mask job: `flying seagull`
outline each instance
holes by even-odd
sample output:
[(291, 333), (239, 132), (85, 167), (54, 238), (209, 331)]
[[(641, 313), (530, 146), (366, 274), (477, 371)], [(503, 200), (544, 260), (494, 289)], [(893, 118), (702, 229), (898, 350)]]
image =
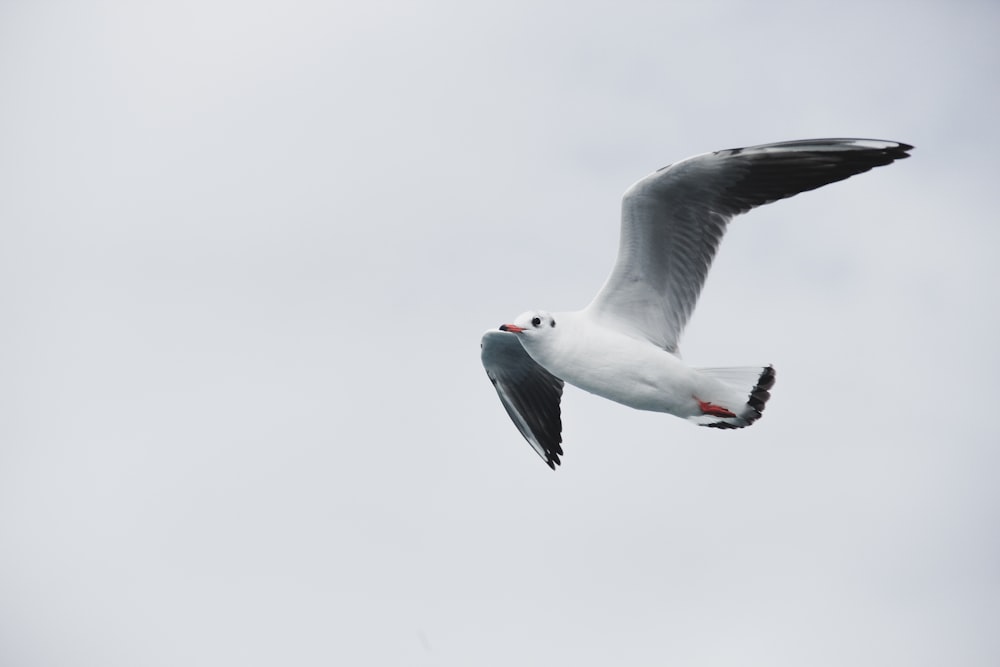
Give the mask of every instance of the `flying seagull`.
[(753, 208), (829, 184), (909, 156), (910, 145), (892, 141), (864, 139), (815, 139), (776, 143), (704, 153), (664, 167), (637, 182), (623, 194), (619, 252), (610, 276), (592, 302), (580, 311), (552, 313), (534, 309), (482, 335), (481, 360), (507, 412), (525, 439), (553, 470), (559, 464), (562, 451), (560, 403), (564, 382), (633, 408), (672, 414), (703, 426), (727, 429), (748, 427), (761, 417), (775, 380), (774, 367), (696, 368), (685, 365), (678, 356), (678, 339), (694, 307), (727, 224), (735, 216)]

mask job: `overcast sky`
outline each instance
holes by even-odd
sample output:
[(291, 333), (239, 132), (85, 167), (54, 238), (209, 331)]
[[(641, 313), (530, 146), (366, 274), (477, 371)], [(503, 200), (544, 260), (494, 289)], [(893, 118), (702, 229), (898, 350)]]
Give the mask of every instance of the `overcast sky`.
[[(5, 1), (0, 13), (0, 663), (11, 666), (542, 665), (995, 666), (1000, 660), (1000, 439), (993, 421), (1000, 400), (996, 197), (1000, 138), (1000, 8), (995, 2), (352, 2), (184, 0), (61, 2)], [(913, 158), (737, 218), (724, 242), (681, 349), (694, 366), (775, 364), (778, 380), (763, 420), (740, 433), (699, 428), (668, 415), (637, 412), (568, 387), (563, 400), (565, 465), (550, 472), (511, 424), (479, 363), (479, 335), (530, 308), (569, 310), (585, 305), (604, 281), (616, 253), (620, 193), (649, 171), (695, 153), (764, 142), (827, 136), (875, 137), (913, 143)]]

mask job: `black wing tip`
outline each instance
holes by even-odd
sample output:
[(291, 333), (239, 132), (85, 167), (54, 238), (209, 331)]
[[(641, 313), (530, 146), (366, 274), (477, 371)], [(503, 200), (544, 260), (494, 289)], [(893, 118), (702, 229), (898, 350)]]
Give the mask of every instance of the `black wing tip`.
[(896, 142), (896, 148), (894, 149), (900, 153), (899, 158), (902, 159), (910, 156), (908, 152), (914, 150), (914, 146), (903, 142)]
[(724, 196), (734, 215), (762, 205), (784, 199), (834, 183), (908, 157), (912, 146), (901, 142), (871, 139), (831, 138), (765, 144), (744, 149), (747, 158), (741, 158), (742, 174), (733, 179)]
[(555, 443), (554, 447), (545, 447), (546, 457), (543, 459), (550, 469), (555, 470), (561, 465), (561, 461), (560, 456), (564, 455), (562, 448), (560, 443)]
[(884, 164), (888, 164), (892, 161), (910, 157), (910, 153), (914, 148), (914, 146), (903, 142), (884, 140), (859, 139), (854, 141), (864, 142), (866, 141), (892, 144), (887, 146), (867, 148), (867, 150), (883, 155), (890, 160)]
[(855, 137), (853, 138), (839, 138), (831, 139), (828, 141), (843, 142), (865, 142), (875, 144), (892, 144), (889, 146), (883, 146), (881, 149), (888, 150), (908, 151), (914, 149), (913, 145), (903, 142), (895, 140), (867, 138), (863, 137)]
[(769, 390), (774, 387), (776, 375), (772, 365), (769, 365), (763, 369), (757, 383), (751, 393), (747, 404), (750, 409), (746, 417), (748, 425), (752, 423), (761, 417), (766, 404), (771, 395)]
[(902, 142), (875, 140), (863, 140), (855, 140), (861, 142), (869, 141), (882, 143), (888, 145), (864, 147), (860, 145), (857, 150), (859, 158), (863, 159), (867, 158), (871, 162), (873, 167), (888, 165), (895, 161), (911, 157), (909, 151), (913, 150), (913, 146)]
[(870, 154), (882, 154), (893, 159), (903, 159), (910, 157), (909, 152), (913, 150), (914, 146), (904, 142), (893, 140), (853, 137), (830, 137), (828, 138), (804, 139), (778, 142), (726, 149), (715, 151), (716, 154), (725, 154), (733, 156), (757, 149), (789, 148), (796, 147), (804, 149), (811, 146), (838, 146), (853, 145), (852, 149)]
[(721, 421), (702, 425), (710, 428), (729, 429), (738, 429), (747, 427), (759, 420), (771, 395), (770, 390), (775, 384), (776, 374), (773, 366), (768, 364), (762, 371), (754, 387), (751, 391), (746, 406), (746, 410), (740, 414), (738, 420), (730, 421)]
[(769, 365), (763, 369), (747, 401), (747, 409), (741, 416), (746, 422), (743, 426), (749, 426), (760, 419), (767, 403), (771, 396), (770, 389), (774, 387), (776, 375), (773, 365)]

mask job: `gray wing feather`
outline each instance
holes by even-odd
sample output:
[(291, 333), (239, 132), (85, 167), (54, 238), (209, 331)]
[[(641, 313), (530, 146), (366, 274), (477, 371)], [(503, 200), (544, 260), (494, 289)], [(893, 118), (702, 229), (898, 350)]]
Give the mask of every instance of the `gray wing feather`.
[(679, 337), (691, 314), (730, 218), (752, 208), (832, 183), (909, 156), (910, 145), (891, 141), (856, 139), (819, 139), (770, 144), (718, 151), (690, 158), (661, 169), (634, 184), (623, 197), (619, 253), (610, 277), (587, 310), (610, 325), (631, 332), (675, 353)]
[(561, 462), (559, 457), (564, 453), (561, 446), (561, 421), (560, 402), (564, 384), (562, 380), (550, 373), (531, 358), (517, 339), (517, 334), (498, 331), (488, 331), (482, 336), (481, 349), (481, 359), (488, 376), (496, 390), (506, 411), (525, 439), (552, 469)]

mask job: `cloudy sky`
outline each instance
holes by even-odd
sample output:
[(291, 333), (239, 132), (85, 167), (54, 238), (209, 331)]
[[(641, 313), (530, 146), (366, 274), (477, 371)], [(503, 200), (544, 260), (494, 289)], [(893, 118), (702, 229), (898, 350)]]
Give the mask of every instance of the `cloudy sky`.
[[(996, 199), (1000, 104), (1000, 9), (994, 2), (467, 2), (151, 1), (41, 2), (0, 3), (0, 653), (4, 666), (271, 665), (996, 665), (1000, 659), (1000, 440), (992, 421), (1000, 397)], [(742, 432), (701, 429), (667, 415), (637, 412), (570, 388), (563, 398), (565, 465), (550, 472), (511, 425), (478, 361), (480, 334), (530, 308), (571, 310), (586, 304), (605, 278), (615, 255), (620, 194), (645, 173), (696, 152), (824, 135), (897, 139), (917, 146), (909, 160), (750, 213), (731, 227), (681, 347), (692, 365), (775, 364), (779, 378), (764, 420)]]

